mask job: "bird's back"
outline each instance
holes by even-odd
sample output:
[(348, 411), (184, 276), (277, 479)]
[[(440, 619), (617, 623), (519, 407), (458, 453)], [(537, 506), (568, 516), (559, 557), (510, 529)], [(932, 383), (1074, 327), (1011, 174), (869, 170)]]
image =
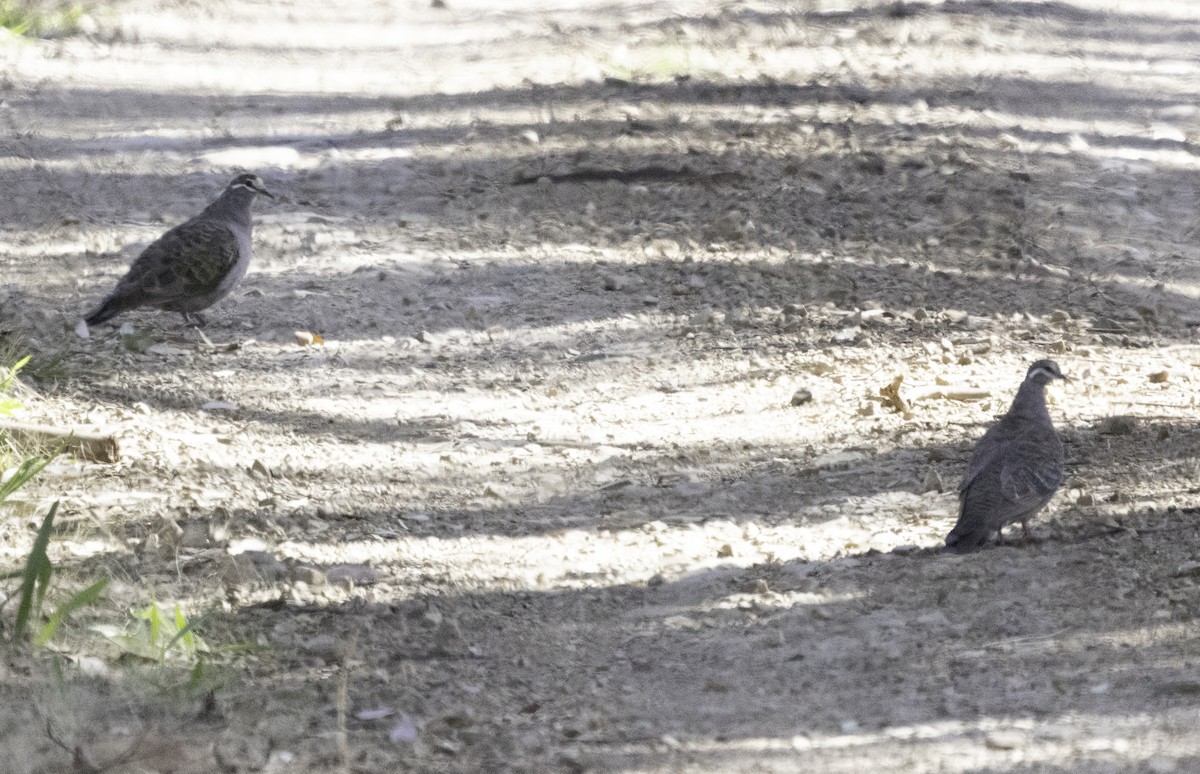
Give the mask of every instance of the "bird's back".
[[(147, 247), (137, 258), (111, 294), (110, 300), (121, 301), (124, 308), (147, 306), (173, 311), (196, 311), (206, 308), (228, 292), (244, 272), (250, 249), (240, 250), (239, 241), (249, 242), (248, 233), (242, 241), (230, 223), (201, 215), (169, 230)], [(239, 260), (243, 253), (247, 260)]]
[(1049, 423), (1028, 422), (1010, 414), (1003, 418), (987, 431), (972, 456), (959, 488), (960, 512), (958, 522), (947, 539), (947, 545), (962, 550), (971, 550), (981, 545), (992, 534), (1007, 524), (1033, 516), (1047, 504), (1063, 480), (1064, 453), (1061, 439)]

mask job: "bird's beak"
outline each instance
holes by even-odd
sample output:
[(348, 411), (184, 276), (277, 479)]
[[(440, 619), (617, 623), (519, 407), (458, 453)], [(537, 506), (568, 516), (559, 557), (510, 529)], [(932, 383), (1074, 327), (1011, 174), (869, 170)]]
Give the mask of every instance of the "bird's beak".
[(276, 199), (276, 196), (264, 187), (257, 188), (258, 193), (273, 199)]

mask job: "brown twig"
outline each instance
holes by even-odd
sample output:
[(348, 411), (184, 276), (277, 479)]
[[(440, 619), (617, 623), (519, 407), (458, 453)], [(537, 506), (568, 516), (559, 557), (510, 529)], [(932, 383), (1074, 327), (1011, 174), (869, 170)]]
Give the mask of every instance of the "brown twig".
[(81, 459), (94, 462), (111, 463), (119, 461), (119, 447), (115, 435), (87, 431), (13, 422), (9, 420), (0, 420), (0, 434), (5, 434), (20, 442), (50, 446), (62, 444), (64, 451), (68, 451)]

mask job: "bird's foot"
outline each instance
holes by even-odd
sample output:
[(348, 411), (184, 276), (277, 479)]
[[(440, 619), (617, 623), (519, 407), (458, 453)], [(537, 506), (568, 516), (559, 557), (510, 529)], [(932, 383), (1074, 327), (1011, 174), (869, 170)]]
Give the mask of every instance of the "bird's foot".
[(204, 317), (197, 312), (181, 312), (182, 315), (186, 324), (196, 328), (200, 328), (206, 326), (206, 321)]
[(1042, 541), (1030, 530), (1027, 522), (1023, 521), (1021, 522), (1022, 530), (1022, 536), (1018, 544), (1023, 547), (1034, 545)]

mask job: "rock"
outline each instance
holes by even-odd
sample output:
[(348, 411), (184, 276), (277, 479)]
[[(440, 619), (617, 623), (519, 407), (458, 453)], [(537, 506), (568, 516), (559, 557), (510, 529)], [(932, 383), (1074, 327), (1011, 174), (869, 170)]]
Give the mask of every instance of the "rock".
[(256, 478), (265, 479), (274, 477), (274, 472), (264, 463), (260, 460), (255, 460), (249, 470), (250, 475)]
[(435, 651), (445, 655), (458, 655), (466, 648), (466, 642), (456, 621), (449, 618), (444, 618), (434, 633)]
[(967, 312), (961, 310), (947, 309), (942, 313), (946, 320), (952, 324), (960, 323), (966, 320), (968, 316)]
[(825, 469), (835, 469), (848, 467), (856, 463), (865, 461), (869, 459), (869, 455), (865, 452), (859, 451), (839, 451), (837, 452), (831, 452), (821, 455), (814, 459), (812, 463), (813, 467)]
[(322, 633), (317, 635), (302, 643), (301, 648), (308, 653), (325, 658), (337, 658), (339, 649), (338, 641), (334, 636), (326, 633)]
[(1136, 430), (1137, 426), (1137, 422), (1136, 418), (1129, 416), (1112, 416), (1106, 418), (1101, 421), (1097, 428), (1098, 433), (1106, 435), (1114, 435), (1119, 436), (1132, 435)]
[(234, 560), (240, 564), (247, 561), (251, 563), (254, 578), (267, 583), (273, 583), (288, 576), (288, 569), (286, 565), (270, 552), (251, 550), (233, 556)]
[(841, 344), (852, 344), (856, 342), (860, 336), (862, 330), (857, 326), (842, 328), (834, 337), (835, 342)]
[(985, 744), (989, 749), (1002, 750), (1013, 750), (1025, 745), (1026, 739), (1025, 735), (1019, 731), (1011, 730), (996, 730), (989, 733), (985, 739)]
[(327, 570), (325, 575), (328, 582), (334, 584), (347, 584), (355, 586), (361, 586), (372, 585), (384, 577), (384, 572), (364, 564), (343, 563), (330, 566)]
[(672, 489), (676, 494), (682, 497), (699, 497), (708, 495), (711, 491), (711, 485), (706, 482), (700, 481), (686, 481), (675, 485)]
[(923, 626), (938, 627), (945, 627), (949, 626), (949, 621), (945, 613), (939, 610), (921, 615), (915, 621)]
[(297, 565), (292, 569), (291, 576), (293, 582), (302, 582), (313, 588), (324, 586), (327, 580), (325, 574), (318, 569), (307, 565)]
[(1168, 381), (1169, 375), (1168, 371), (1164, 370), (1162, 371), (1154, 372), (1148, 375), (1148, 378), (1151, 383), (1158, 384), (1165, 383)]
[(940, 475), (937, 469), (931, 466), (927, 470), (921, 486), (921, 493), (934, 492), (940, 492), (944, 491), (944, 484)]
[(210, 532), (208, 523), (203, 521), (194, 520), (185, 523), (181, 530), (179, 537), (178, 546), (186, 548), (203, 548), (208, 546), (210, 541)]
[[(156, 543), (164, 549), (170, 551), (179, 547), (184, 539), (185, 531), (175, 520), (169, 517), (162, 517), (156, 531), (149, 536), (157, 539)], [(207, 532), (204, 537), (207, 539)]]
[(418, 730), (415, 722), (412, 717), (406, 714), (401, 714), (400, 718), (392, 727), (389, 732), (389, 742), (394, 744), (401, 743), (410, 743), (416, 741), (418, 734)]
[(809, 403), (814, 399), (812, 393), (808, 388), (800, 387), (793, 394), (790, 401), (790, 406), (800, 406)]
[(1177, 566), (1174, 573), (1174, 577), (1187, 577), (1200, 575), (1200, 562), (1194, 561), (1188, 561)]
[(694, 631), (702, 628), (702, 624), (694, 619), (683, 615), (674, 615), (668, 617), (663, 620), (663, 624), (666, 628), (674, 630), (690, 630)]
[(216, 759), (221, 763), (222, 769), (229, 771), (259, 771), (266, 767), (269, 759), (271, 743), (269, 739), (245, 733), (243, 729), (228, 729), (220, 734), (214, 744), (213, 753)]

